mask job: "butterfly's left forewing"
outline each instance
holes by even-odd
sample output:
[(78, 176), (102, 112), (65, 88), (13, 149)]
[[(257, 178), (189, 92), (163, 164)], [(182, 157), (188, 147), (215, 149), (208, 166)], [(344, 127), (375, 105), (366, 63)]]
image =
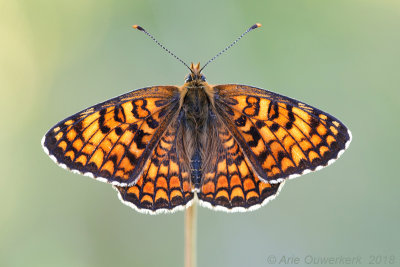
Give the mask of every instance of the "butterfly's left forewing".
[(244, 154), (251, 164), (252, 168), (262, 180), (272, 183), (282, 182), (287, 178), (292, 178), (321, 168), (328, 165), (341, 155), (348, 146), (351, 140), (351, 133), (339, 120), (324, 112), (296, 100), (258, 88), (241, 85), (219, 85), (214, 87), (217, 113), (240, 146)]
[(138, 180), (154, 149), (171, 122), (171, 118), (176, 116), (179, 106), (179, 91), (177, 87), (171, 86), (159, 86), (139, 89), (99, 104), (84, 110), (60, 122), (47, 132), (42, 141), (43, 146), (45, 150), (55, 162), (64, 167), (91, 177), (117, 185), (127, 186), (134, 183)]

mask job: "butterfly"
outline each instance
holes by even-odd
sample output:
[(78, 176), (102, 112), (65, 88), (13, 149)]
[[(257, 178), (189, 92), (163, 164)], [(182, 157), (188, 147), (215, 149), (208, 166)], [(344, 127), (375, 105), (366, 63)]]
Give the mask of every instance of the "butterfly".
[(200, 63), (189, 66), (177, 57), (140, 26), (132, 26), (145, 33), (164, 49), (184, 64), (190, 71), (182, 86), (154, 86), (132, 91), (88, 108), (59, 122), (45, 134), (42, 140), (43, 149), (54, 161), (62, 167), (113, 185), (123, 203), (140, 212), (154, 214), (185, 209), (196, 199), (204, 207), (231, 212), (254, 210), (265, 204), (278, 194), (286, 180), (320, 169), (334, 162), (350, 144), (351, 134), (347, 127), (337, 119), (327, 113), (297, 100), (262, 89), (250, 86), (237, 84), (209, 85), (202, 71), (205, 66), (233, 45), (248, 32), (261, 26), (256, 23), (231, 44), (200, 68)]

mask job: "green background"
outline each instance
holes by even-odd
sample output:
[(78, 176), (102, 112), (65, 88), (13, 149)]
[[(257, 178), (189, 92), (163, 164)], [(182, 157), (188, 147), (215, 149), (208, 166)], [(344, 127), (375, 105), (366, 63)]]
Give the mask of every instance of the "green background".
[(300, 100), (335, 115), (353, 131), (353, 141), (348, 151), (333, 166), (288, 182), (277, 199), (255, 212), (230, 214), (199, 208), (198, 229), (198, 266), (269, 266), (268, 257), (296, 256), (301, 258), (300, 267), (308, 254), (316, 257), (361, 256), (363, 264), (368, 264), (371, 256), (395, 256), (398, 265), (400, 261), (399, 143), (400, 57), (400, 2), (380, 0), (302, 1), (111, 1), (97, 0), (75, 1), (3, 1), (0, 10), (0, 73), (1, 109), (0, 266), (183, 266), (183, 212), (167, 215), (152, 216), (140, 214), (121, 204), (111, 186), (65, 171), (54, 164), (42, 150), (40, 141), (44, 133), (58, 121), (84, 108), (136, 88), (152, 85), (182, 84), (188, 69), (159, 48), (143, 34), (130, 28), (132, 24), (142, 25), (185, 61), (206, 62), (252, 24), (259, 22), (264, 26), (249, 34), (235, 47), (207, 67), (205, 74), (211, 84), (240, 83), (265, 88)]

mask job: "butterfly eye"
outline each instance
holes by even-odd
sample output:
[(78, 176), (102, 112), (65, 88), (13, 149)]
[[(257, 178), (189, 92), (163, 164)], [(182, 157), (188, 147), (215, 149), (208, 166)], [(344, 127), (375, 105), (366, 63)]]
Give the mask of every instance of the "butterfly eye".
[(186, 78), (185, 81), (187, 83), (192, 81), (193, 79), (192, 80), (192, 75), (189, 74)]
[(201, 81), (205, 81), (204, 82), (206, 81), (206, 77), (203, 75), (201, 75)]

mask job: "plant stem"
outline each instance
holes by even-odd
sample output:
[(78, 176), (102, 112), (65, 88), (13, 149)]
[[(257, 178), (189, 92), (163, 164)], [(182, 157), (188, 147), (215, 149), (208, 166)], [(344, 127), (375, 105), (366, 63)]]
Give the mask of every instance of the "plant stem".
[(196, 267), (196, 230), (197, 210), (197, 206), (194, 202), (191, 206), (186, 209), (185, 214), (185, 260), (184, 258), (185, 263), (184, 267)]

